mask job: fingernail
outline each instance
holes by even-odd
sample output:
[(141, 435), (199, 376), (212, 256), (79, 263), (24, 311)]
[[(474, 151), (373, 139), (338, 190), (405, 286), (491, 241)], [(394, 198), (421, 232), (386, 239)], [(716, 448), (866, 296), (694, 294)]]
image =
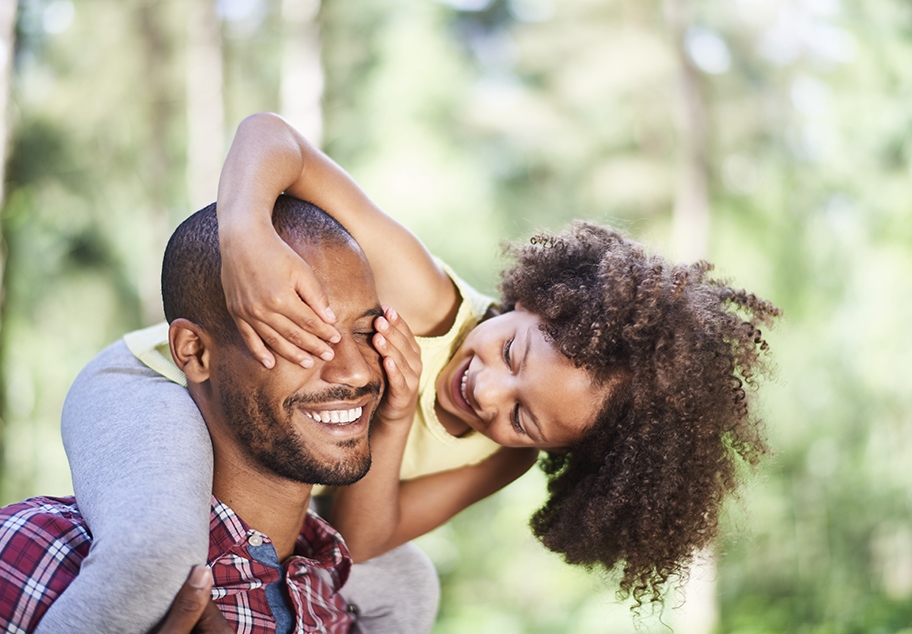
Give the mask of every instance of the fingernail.
[(334, 344), (339, 342), (340, 340), (341, 342), (341, 336), (337, 333), (338, 334), (334, 334), (330, 339), (329, 342)]
[(377, 346), (382, 346), (386, 344), (386, 340), (382, 335), (378, 334), (377, 333), (375, 342)]
[(313, 367), (314, 363), (314, 362), (311, 358), (307, 357), (300, 362), (300, 365), (306, 369)]
[(336, 320), (336, 316), (332, 308), (329, 307), (328, 306), (324, 312), (325, 317), (330, 321), (334, 321)]
[(196, 589), (204, 589), (208, 584), (210, 574), (209, 567), (201, 565), (196, 565), (192, 570), (189, 580), (190, 586)]
[(264, 358), (262, 359), (261, 360), (262, 364), (268, 369), (272, 369), (273, 368), (275, 364), (275, 360), (272, 358)]
[(329, 361), (333, 359), (334, 355), (332, 351), (326, 351), (319, 355), (324, 361)]
[(387, 312), (387, 316), (391, 322), (398, 318), (398, 314), (396, 310), (394, 308), (390, 307)]
[(389, 323), (386, 319), (382, 317), (378, 317), (375, 323), (378, 330), (384, 331), (388, 329)]

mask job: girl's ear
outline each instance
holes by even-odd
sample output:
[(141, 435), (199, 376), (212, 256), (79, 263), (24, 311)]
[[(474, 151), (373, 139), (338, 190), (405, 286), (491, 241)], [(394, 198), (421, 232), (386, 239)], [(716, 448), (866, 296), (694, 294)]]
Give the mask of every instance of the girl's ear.
[(175, 363), (185, 374), (189, 383), (202, 383), (210, 379), (210, 339), (207, 333), (196, 324), (184, 318), (177, 318), (171, 324), (169, 330), (169, 344), (172, 357)]

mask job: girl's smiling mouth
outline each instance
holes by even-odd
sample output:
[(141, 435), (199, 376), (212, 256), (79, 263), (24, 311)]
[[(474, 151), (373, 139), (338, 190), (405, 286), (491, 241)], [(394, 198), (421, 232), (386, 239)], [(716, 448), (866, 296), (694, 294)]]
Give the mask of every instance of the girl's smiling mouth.
[(471, 359), (469, 359), (455, 372), (451, 385), (451, 397), (455, 404), (461, 409), (475, 416), (476, 414), (466, 395), (467, 387), (467, 374)]

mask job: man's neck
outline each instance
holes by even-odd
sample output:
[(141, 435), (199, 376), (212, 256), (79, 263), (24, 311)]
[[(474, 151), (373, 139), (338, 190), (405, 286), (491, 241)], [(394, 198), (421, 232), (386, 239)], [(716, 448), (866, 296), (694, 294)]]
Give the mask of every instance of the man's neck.
[(306, 517), (312, 485), (294, 482), (251, 467), (239, 456), (220, 456), (216, 449), (214, 466), (213, 495), (228, 506), (250, 527), (268, 536), (276, 549), (279, 561), (283, 561), (293, 553), (295, 543)]

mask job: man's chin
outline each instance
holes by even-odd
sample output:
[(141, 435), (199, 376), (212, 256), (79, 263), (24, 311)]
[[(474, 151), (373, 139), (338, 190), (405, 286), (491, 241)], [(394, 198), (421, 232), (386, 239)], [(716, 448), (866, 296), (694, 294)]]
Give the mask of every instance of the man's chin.
[(281, 477), (304, 484), (335, 486), (344, 486), (352, 484), (364, 477), (370, 469), (371, 463), (370, 453), (356, 456), (348, 456), (343, 460), (327, 462), (308, 455), (298, 455), (293, 459), (279, 460), (274, 456), (262, 456), (261, 461), (262, 465)]
[(369, 471), (371, 464), (371, 457), (368, 455), (359, 461), (348, 461), (343, 464), (337, 464), (332, 468), (328, 468), (315, 475), (317, 479), (309, 482), (310, 484), (332, 486), (345, 486), (353, 484), (363, 478)]

